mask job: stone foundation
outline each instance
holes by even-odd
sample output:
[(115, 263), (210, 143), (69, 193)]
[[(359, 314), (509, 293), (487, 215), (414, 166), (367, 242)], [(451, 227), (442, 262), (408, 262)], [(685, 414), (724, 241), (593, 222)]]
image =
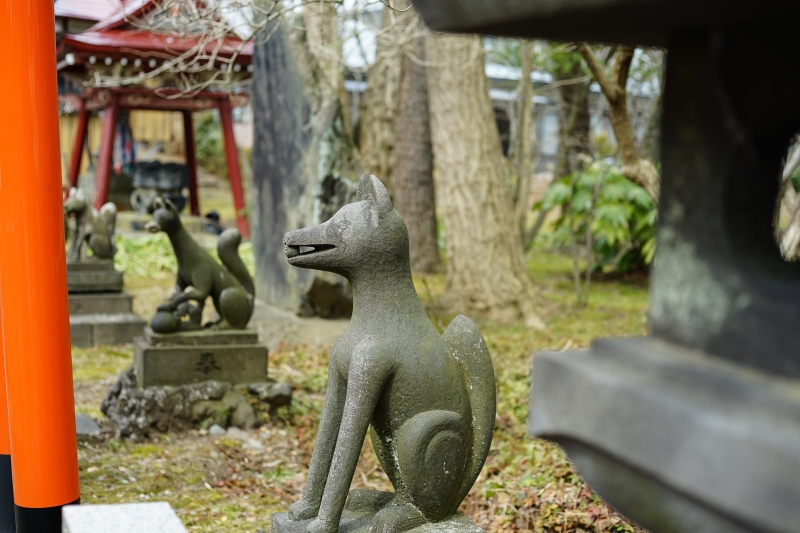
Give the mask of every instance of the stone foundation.
[(146, 324), (144, 320), (132, 311), (132, 296), (123, 292), (115, 293), (81, 293), (69, 295), (70, 329), (72, 347), (88, 347), (96, 345), (114, 345), (130, 343), (137, 336), (141, 334)]
[(144, 388), (137, 387), (137, 377), (133, 366), (123, 373), (109, 391), (100, 409), (110, 420), (117, 436), (137, 440), (149, 437), (154, 434), (177, 430), (204, 429), (216, 424), (225, 427), (233, 426), (245, 429), (260, 426), (267, 418), (267, 413), (291, 402), (293, 387), (290, 383), (279, 383), (269, 380), (254, 383), (236, 384), (211, 380), (177, 386), (156, 386)]
[(69, 294), (80, 293), (113, 292), (121, 292), (123, 288), (123, 274), (115, 269), (113, 260), (89, 260), (78, 262), (71, 262), (67, 264), (68, 290)]

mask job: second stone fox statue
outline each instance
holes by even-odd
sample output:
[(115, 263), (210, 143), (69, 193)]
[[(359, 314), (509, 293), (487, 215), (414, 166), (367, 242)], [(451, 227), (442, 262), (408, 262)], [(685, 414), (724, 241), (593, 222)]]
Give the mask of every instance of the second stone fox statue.
[[(410, 271), (408, 234), (404, 221), (392, 205), (388, 192), (376, 177), (364, 175), (359, 182), (356, 202), (346, 205), (324, 224), (287, 233), (284, 239), (285, 253), (292, 266), (337, 272), (353, 284), (354, 309), (350, 326), (334, 346), (330, 358), (328, 389), (303, 497), (285, 515), (273, 518), (273, 532), (304, 529), (313, 533), (338, 531), (344, 510), (371, 515), (369, 530), (377, 532), (408, 531), (422, 525), (445, 522), (457, 516), (457, 508), (474, 483), (484, 463), (491, 444), (496, 406), (494, 371), (485, 341), (474, 323), (459, 315), (441, 336), (433, 327), (416, 294)], [(365, 489), (347, 494), (368, 429), (377, 457), (395, 489), (395, 494)]]

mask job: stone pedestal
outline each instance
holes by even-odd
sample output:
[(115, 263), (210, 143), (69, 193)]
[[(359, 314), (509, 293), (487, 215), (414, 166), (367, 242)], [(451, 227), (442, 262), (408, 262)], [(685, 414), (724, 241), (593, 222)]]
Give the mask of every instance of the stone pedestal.
[(80, 293), (121, 292), (123, 288), (123, 274), (115, 269), (113, 260), (89, 260), (78, 262), (71, 262), (67, 264), (68, 286), (68, 290), (69, 294)]
[(141, 333), (146, 324), (144, 320), (132, 311), (132, 295), (122, 292), (115, 293), (93, 293), (69, 294), (70, 327), (72, 347), (88, 347), (96, 345), (113, 345), (129, 343)]
[[(483, 533), (483, 530), (465, 516), (459, 513), (437, 523), (428, 523), (410, 530), (406, 533)], [(342, 515), (339, 527), (339, 533), (368, 533), (375, 513), (363, 513), (345, 510)], [(294, 521), (289, 519), (287, 513), (273, 513), (271, 531), (273, 533), (306, 533), (307, 527), (312, 520)]]
[(144, 329), (144, 336), (134, 339), (135, 356), (134, 365), (138, 388), (146, 388), (156, 386), (176, 386), (212, 380), (234, 384), (262, 382), (267, 380), (268, 348), (259, 342), (255, 330), (220, 330), (206, 329), (168, 334), (156, 334), (149, 327)]
[(62, 511), (63, 517), (63, 533), (187, 533), (185, 528), (169, 504), (165, 502), (105, 505), (76, 505), (64, 507)]

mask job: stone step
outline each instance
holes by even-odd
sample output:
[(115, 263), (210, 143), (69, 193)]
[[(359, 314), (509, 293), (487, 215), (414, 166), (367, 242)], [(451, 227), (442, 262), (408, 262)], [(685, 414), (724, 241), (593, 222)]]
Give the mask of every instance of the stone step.
[(258, 333), (252, 329), (237, 330), (231, 329), (200, 329), (164, 334), (156, 333), (148, 326), (144, 331), (144, 339), (153, 346), (197, 346), (237, 344), (238, 345), (258, 343)]
[(187, 531), (169, 504), (165, 502), (149, 502), (147, 503), (123, 504), (76, 505), (66, 506), (62, 509), (63, 522), (63, 533), (187, 533)]
[(132, 306), (133, 296), (124, 292), (118, 293), (101, 293), (69, 294), (69, 315), (132, 313), (133, 309)]
[(109, 314), (98, 313), (94, 314), (74, 315), (70, 317), (70, 326), (72, 347), (87, 347), (99, 345), (114, 345), (131, 343), (135, 337), (141, 335), (146, 323), (142, 318), (133, 313), (125, 313)]
[(67, 264), (68, 290), (69, 294), (81, 293), (121, 292), (123, 287), (123, 273), (114, 269), (113, 261), (109, 260), (104, 261), (85, 261)]

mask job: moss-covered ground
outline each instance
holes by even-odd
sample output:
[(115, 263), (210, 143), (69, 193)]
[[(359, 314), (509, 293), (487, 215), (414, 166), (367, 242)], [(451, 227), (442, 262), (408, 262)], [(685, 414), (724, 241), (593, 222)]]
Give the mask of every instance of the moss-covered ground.
[[(498, 410), (494, 442), (484, 470), (461, 510), (488, 531), (607, 532), (641, 531), (606, 505), (577, 474), (557, 446), (528, 437), (526, 429), (532, 354), (539, 350), (560, 350), (585, 347), (597, 336), (640, 335), (646, 333), (647, 281), (640, 278), (595, 281), (588, 307), (576, 308), (568, 257), (544, 250), (534, 250), (529, 261), (531, 273), (541, 290), (541, 309), (547, 327), (544, 331), (487, 323), (480, 325), (489, 346), (497, 374)], [(292, 381), (297, 387), (293, 407), (281, 409), (264, 427), (249, 432), (265, 446), (262, 452), (242, 448), (242, 442), (197, 431), (186, 434), (166, 434), (148, 442), (134, 443), (112, 439), (101, 442), (81, 442), (79, 447), (82, 500), (88, 503), (170, 501), (190, 531), (223, 533), (268, 531), (271, 512), (284, 511), (300, 495), (313, 446), (319, 414), (324, 399), (328, 349), (284, 346), (271, 347), (270, 369), (276, 379)], [(132, 362), (131, 346), (74, 349), (73, 354), (77, 410), (97, 416), (103, 395), (116, 376)], [(137, 299), (137, 310), (144, 316), (150, 314), (158, 301), (170, 292), (169, 265), (152, 263), (129, 266), (125, 284)], [(367, 441), (354, 478), (353, 487), (390, 488)], [(443, 275), (416, 279), (418, 291), (434, 323), (445, 326), (451, 317), (442, 315), (436, 302), (444, 287)], [(160, 240), (151, 240), (144, 251), (155, 261), (169, 251)]]

